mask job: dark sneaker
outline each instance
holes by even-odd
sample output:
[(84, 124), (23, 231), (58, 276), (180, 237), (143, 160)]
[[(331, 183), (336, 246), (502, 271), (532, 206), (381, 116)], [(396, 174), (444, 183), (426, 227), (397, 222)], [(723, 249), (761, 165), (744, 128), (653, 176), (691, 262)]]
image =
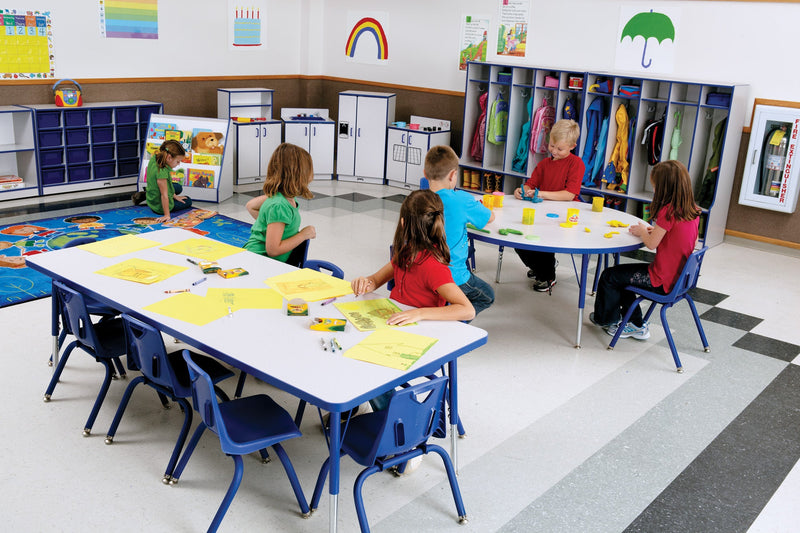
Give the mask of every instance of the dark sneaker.
[(540, 292), (548, 292), (552, 294), (552, 289), (558, 281), (554, 280), (549, 280), (551, 281), (543, 280), (535, 280), (532, 285), (533, 290)]
[(527, 278), (531, 279), (535, 279), (535, 275), (534, 271), (529, 269), (527, 272)]
[(134, 204), (138, 206), (146, 200), (146, 193), (143, 191), (137, 191), (132, 195), (131, 199)]
[(603, 328), (608, 328), (612, 326), (616, 327), (616, 323), (608, 324), (603, 324), (594, 319), (596, 318), (595, 317), (593, 312), (589, 313), (589, 318), (590, 322), (596, 326)]

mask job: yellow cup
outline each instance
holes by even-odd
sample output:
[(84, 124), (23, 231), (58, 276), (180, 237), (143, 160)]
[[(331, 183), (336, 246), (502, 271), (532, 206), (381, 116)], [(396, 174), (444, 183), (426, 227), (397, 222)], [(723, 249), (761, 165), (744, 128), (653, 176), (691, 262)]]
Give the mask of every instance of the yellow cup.
[(522, 224), (527, 225), (533, 225), (535, 216), (535, 208), (529, 208), (527, 207), (523, 209)]
[(592, 198), (592, 211), (595, 212), (602, 212), (603, 210), (604, 198), (600, 196), (597, 196)]
[(502, 192), (494, 192), (493, 195), (494, 196), (493, 203), (494, 207), (501, 208), (503, 207), (503, 203), (504, 195)]
[(483, 196), (483, 200), (482, 202), (484, 206), (490, 209), (494, 208), (494, 198), (495, 198), (493, 194), (484, 194)]
[(573, 223), (578, 223), (579, 221), (579, 209), (577, 208), (568, 208), (567, 211), (567, 221)]

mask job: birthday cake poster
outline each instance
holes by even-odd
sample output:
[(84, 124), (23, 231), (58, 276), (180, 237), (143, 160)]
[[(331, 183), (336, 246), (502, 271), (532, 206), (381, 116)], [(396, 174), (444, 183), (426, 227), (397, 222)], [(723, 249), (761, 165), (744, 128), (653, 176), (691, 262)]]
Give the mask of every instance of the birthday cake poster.
[(248, 50), (259, 49), (266, 45), (265, 33), (266, 23), (266, 0), (228, 0), (228, 47), (232, 50)]

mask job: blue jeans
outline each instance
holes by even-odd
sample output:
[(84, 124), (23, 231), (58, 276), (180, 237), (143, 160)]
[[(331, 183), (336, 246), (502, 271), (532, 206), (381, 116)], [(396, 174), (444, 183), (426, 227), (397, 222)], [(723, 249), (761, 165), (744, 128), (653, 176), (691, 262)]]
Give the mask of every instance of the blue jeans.
[(489, 284), (476, 276), (470, 272), (470, 278), (463, 284), (459, 286), (472, 304), (475, 310), (476, 315), (489, 307), (493, 304), (495, 297), (494, 291)]
[[(629, 285), (637, 287), (653, 292), (664, 294), (663, 287), (653, 287), (650, 277), (647, 263), (627, 263), (608, 268), (603, 271), (600, 278), (594, 305), (594, 321), (599, 324), (614, 324), (621, 320), (627, 310), (636, 298), (635, 294), (624, 289)], [(639, 327), (643, 326), (643, 318), (641, 310), (637, 305), (628, 321)]]

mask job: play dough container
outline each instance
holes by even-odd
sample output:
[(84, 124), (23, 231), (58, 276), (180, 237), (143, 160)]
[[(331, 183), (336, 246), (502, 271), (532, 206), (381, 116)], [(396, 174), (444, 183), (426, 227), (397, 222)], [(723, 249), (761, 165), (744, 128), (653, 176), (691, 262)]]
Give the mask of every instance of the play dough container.
[(501, 192), (494, 192), (493, 195), (493, 206), (498, 208), (502, 208), (503, 206), (504, 194)]
[(567, 221), (574, 224), (578, 223), (579, 219), (579, 209), (577, 208), (568, 208), (567, 211)]
[(602, 212), (603, 208), (604, 198), (600, 196), (597, 196), (592, 198), (592, 211), (595, 212)]
[(526, 208), (523, 208), (522, 224), (527, 225), (533, 225), (535, 217), (535, 208)]
[(490, 209), (494, 208), (494, 198), (495, 198), (493, 194), (485, 194), (484, 196), (483, 194), (482, 202), (484, 206)]

